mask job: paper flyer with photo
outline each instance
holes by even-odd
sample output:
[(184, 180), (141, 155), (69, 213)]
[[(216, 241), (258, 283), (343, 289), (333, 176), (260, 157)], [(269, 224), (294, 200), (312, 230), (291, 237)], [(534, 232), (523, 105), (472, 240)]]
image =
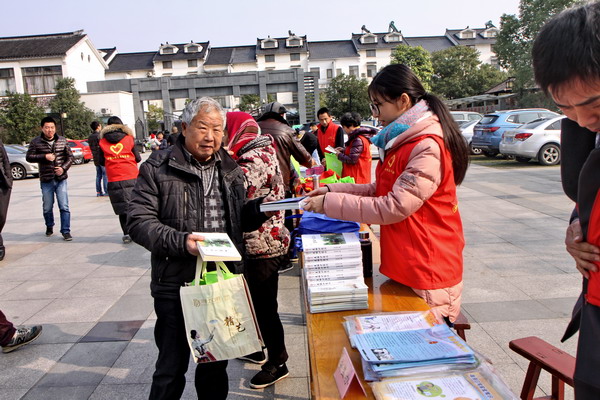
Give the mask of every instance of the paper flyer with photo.
[(372, 332), (381, 332), (400, 331), (424, 329), (430, 328), (441, 323), (429, 309), (428, 311), (409, 313), (383, 314), (371, 315), (358, 315), (353, 318), (355, 329), (357, 334), (362, 334)]
[(409, 400), (419, 400), (431, 398), (441, 399), (480, 400), (502, 399), (502, 398), (490, 383), (480, 373), (466, 373), (447, 376), (417, 379), (411, 378), (389, 379), (371, 384), (374, 394), (378, 400), (396, 399)]

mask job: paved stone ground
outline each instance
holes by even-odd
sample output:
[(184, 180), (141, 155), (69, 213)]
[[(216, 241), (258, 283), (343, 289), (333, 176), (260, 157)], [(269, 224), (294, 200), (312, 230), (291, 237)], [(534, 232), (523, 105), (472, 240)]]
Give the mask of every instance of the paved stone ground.
[[(4, 234), (7, 256), (0, 264), (0, 308), (16, 324), (44, 324), (44, 333), (40, 339), (16, 352), (0, 355), (0, 399), (145, 399), (148, 395), (156, 354), (152, 332), (155, 321), (149, 289), (149, 252), (135, 244), (122, 245), (118, 218), (113, 214), (108, 198), (95, 198), (93, 164), (72, 167), (69, 180), (73, 241), (67, 244), (58, 234), (45, 238), (38, 179), (16, 182)], [(473, 328), (467, 334), (469, 343), (492, 361), (509, 385), (518, 393), (527, 368), (524, 360), (508, 349), (508, 340), (535, 334), (574, 354), (576, 341), (572, 339), (563, 346), (559, 340), (580, 287), (580, 278), (564, 249), (563, 236), (572, 205), (561, 192), (558, 168), (524, 167), (502, 170), (472, 165), (459, 193), (466, 237), (464, 310), (469, 315)], [(230, 399), (307, 399), (309, 395), (308, 366), (304, 315), (300, 301), (298, 272), (296, 268), (280, 277), (280, 308), (290, 355), (290, 377), (265, 390), (251, 390), (247, 383), (259, 367), (236, 361), (230, 361)], [(194, 399), (193, 374), (189, 372), (184, 399)], [(549, 390), (547, 378), (540, 390)]]

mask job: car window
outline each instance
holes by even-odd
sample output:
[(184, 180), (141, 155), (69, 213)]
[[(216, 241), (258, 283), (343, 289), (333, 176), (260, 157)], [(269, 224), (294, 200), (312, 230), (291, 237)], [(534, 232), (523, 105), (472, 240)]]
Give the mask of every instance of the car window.
[(549, 120), (545, 118), (539, 118), (532, 121), (521, 126), (520, 128), (527, 129), (532, 129), (537, 127), (545, 122), (546, 122)]
[(5, 147), (6, 152), (10, 154), (21, 154), (24, 152), (10, 147)]
[(495, 122), (498, 118), (498, 116), (496, 115), (486, 115), (478, 122), (481, 124), (490, 124)]
[(539, 114), (543, 117), (549, 118), (558, 116), (556, 115), (558, 114), (553, 113), (545, 112), (543, 112)]
[(536, 112), (530, 112), (526, 113), (518, 114), (518, 118), (516, 122), (524, 124), (530, 122), (539, 118), (538, 113)]
[(547, 127), (546, 126), (546, 130), (560, 130), (561, 128), (561, 121), (563, 120), (558, 120), (554, 122)]
[(463, 120), (465, 119), (465, 115), (462, 113), (453, 113), (455, 112), (451, 113), (451, 114), (454, 120), (458, 121)]
[(76, 143), (72, 142), (68, 142), (68, 145), (71, 147), (75, 147), (77, 146)]
[(469, 120), (473, 121), (474, 119), (475, 121), (480, 119), (482, 117), (479, 115), (475, 114), (471, 114), (469, 115), (468, 116)]
[(86, 141), (82, 141), (81, 144), (85, 146), (89, 146), (88, 142)]
[(506, 122), (515, 123), (519, 122), (518, 121), (517, 115), (511, 115), (506, 118)]

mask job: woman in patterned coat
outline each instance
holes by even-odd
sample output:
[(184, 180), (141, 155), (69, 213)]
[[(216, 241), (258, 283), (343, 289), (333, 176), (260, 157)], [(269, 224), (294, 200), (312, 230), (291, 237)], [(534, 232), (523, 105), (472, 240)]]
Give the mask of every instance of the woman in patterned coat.
[[(280, 212), (267, 220), (258, 230), (244, 234), (246, 257), (244, 261), (245, 275), (254, 305), (259, 325), (268, 353), (268, 362), (263, 351), (246, 356), (242, 359), (259, 364), (264, 364), (261, 371), (251, 379), (250, 386), (257, 389), (266, 387), (288, 376), (288, 370), (285, 364), (288, 358), (284, 340), (284, 330), (278, 314), (277, 292), (278, 288), (279, 266), (289, 264), (288, 249), (291, 236), (284, 224), (284, 213)], [(227, 117), (227, 129), (229, 140), (229, 152), (244, 172), (248, 199), (269, 196), (279, 200), (285, 197), (285, 188), (272, 138), (267, 135), (261, 135), (259, 126), (249, 114), (242, 112), (228, 112)]]

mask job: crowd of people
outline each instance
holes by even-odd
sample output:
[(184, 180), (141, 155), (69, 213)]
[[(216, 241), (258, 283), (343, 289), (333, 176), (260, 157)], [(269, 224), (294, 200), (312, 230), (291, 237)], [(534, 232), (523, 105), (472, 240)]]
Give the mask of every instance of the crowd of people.
[[(175, 126), (166, 139), (160, 131), (151, 140), (152, 154), (141, 166), (132, 131), (113, 115), (103, 127), (94, 121), (89, 141), (96, 166), (96, 196), (108, 195), (123, 232), (123, 243), (136, 242), (151, 252), (151, 293), (157, 318), (154, 335), (159, 352), (151, 387), (150, 399), (177, 399), (183, 394), (190, 353), (179, 294), (180, 287), (194, 279), (200, 235), (191, 232), (227, 232), (244, 259), (229, 266), (246, 277), (266, 349), (241, 358), (262, 368), (250, 381), (250, 388), (265, 388), (288, 376), (285, 337), (277, 302), (279, 272), (289, 265), (290, 234), (283, 212), (262, 213), (258, 207), (264, 202), (293, 196), (294, 169), (289, 158), (308, 168), (325, 161), (325, 152), (333, 152), (343, 165), (342, 176), (354, 177), (355, 183), (328, 184), (309, 193), (304, 209), (339, 219), (381, 225), (381, 274), (409, 287), (452, 325), (460, 312), (463, 284), (463, 249), (465, 244), (456, 190), (466, 176), (469, 150), (445, 104), (425, 88), (409, 67), (396, 63), (380, 70), (368, 87), (372, 114), (383, 127), (380, 131), (361, 126), (362, 117), (354, 112), (343, 113), (338, 126), (327, 107), (316, 112), (319, 123), (310, 123), (308, 131), (298, 136), (285, 120), (286, 108), (278, 102), (267, 104), (258, 120), (243, 112), (226, 112), (213, 98), (203, 97), (188, 103), (181, 117), (181, 134)], [(577, 203), (566, 236), (567, 249), (584, 277), (583, 291), (565, 338), (580, 330), (575, 377), (576, 399), (600, 398), (597, 372), (600, 368), (600, 284), (597, 276), (600, 259), (600, 215), (596, 199), (600, 186), (595, 169), (600, 161), (599, 143), (600, 121), (600, 2), (574, 7), (553, 18), (541, 30), (532, 49), (536, 81), (566, 115), (562, 129), (562, 172), (564, 191)], [(54, 235), (54, 198), (60, 210), (60, 231), (65, 241), (72, 241), (67, 186), (72, 155), (64, 137), (56, 134), (56, 122), (48, 116), (41, 121), (41, 134), (30, 143), (26, 160), (39, 164), (45, 235)], [(226, 399), (228, 394), (227, 360), (197, 364), (194, 383), (199, 398)], [(14, 327), (0, 310), (0, 344), (6, 353), (37, 339), (43, 327)], [(12, 185), (5, 149), (0, 144), (0, 233), (5, 221)], [(372, 183), (370, 144), (376, 145), (380, 156)], [(6, 252), (0, 234), (0, 261)]]

